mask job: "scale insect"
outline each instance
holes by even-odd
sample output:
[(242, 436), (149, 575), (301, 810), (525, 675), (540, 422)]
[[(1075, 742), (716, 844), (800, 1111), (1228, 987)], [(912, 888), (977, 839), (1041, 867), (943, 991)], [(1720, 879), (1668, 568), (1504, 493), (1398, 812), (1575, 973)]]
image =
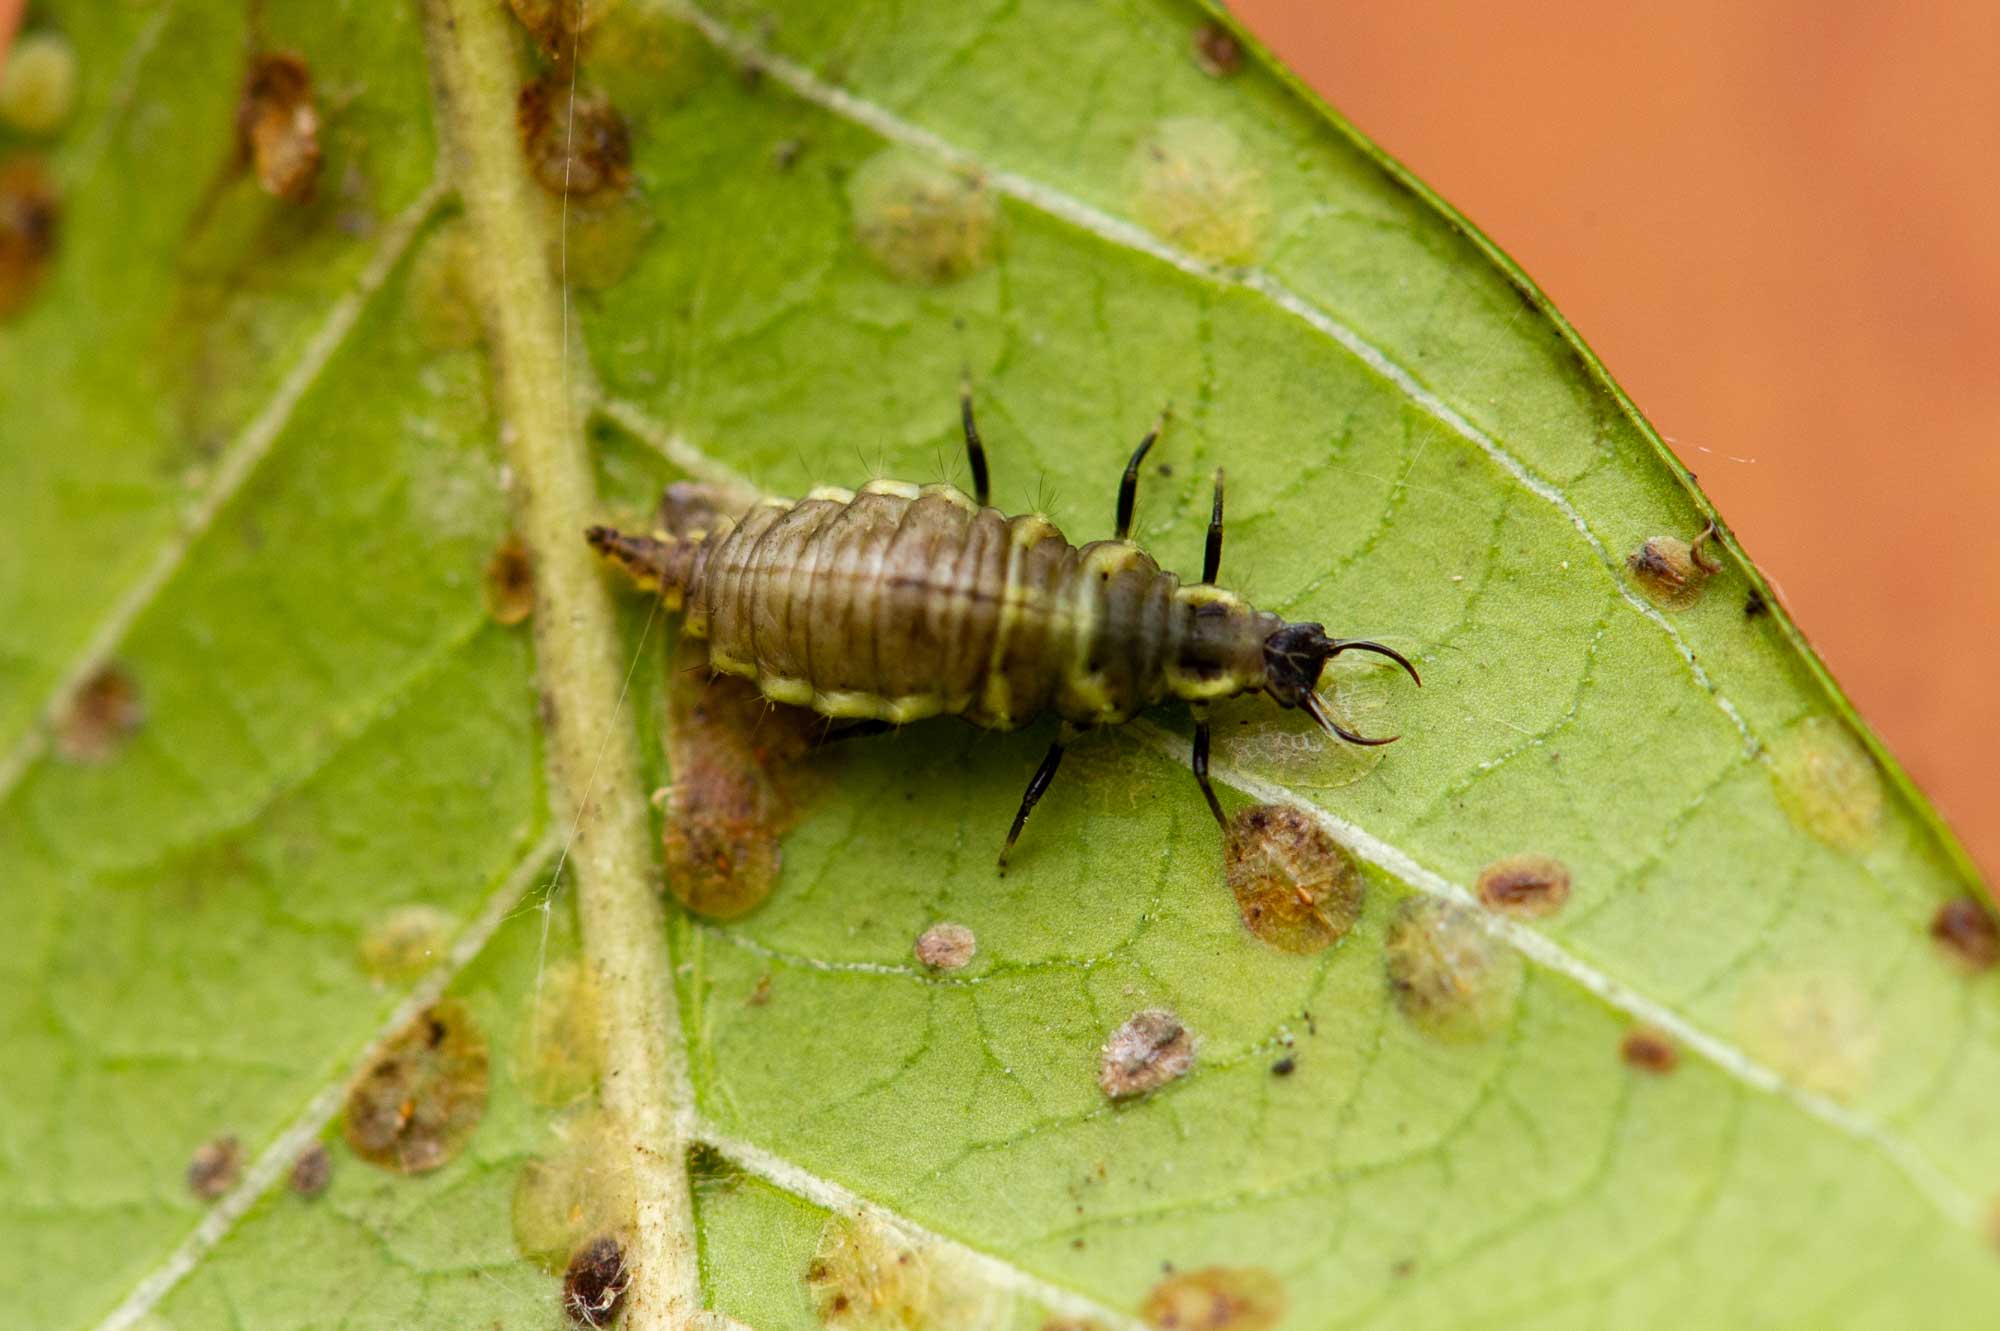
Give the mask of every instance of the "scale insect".
[(1422, 683), (1404, 655), (1377, 642), (1329, 637), (1320, 623), (1291, 623), (1216, 585), (1223, 540), (1223, 472), (1217, 471), (1201, 582), (1185, 585), (1129, 539), (1140, 466), (1159, 435), (1157, 424), (1132, 453), (1118, 486), (1114, 538), (1075, 546), (1042, 514), (1008, 516), (988, 505), (988, 468), (967, 388), (960, 413), (973, 483), (971, 496), (950, 485), (876, 480), (855, 491), (819, 487), (800, 500), (764, 499), (733, 520), (680, 486), (669, 491), (658, 530), (642, 536), (597, 526), (585, 533), (591, 545), (684, 618), (684, 631), (708, 639), (711, 669), (752, 680), (767, 699), (853, 723), (828, 735), (841, 739), (939, 715), (956, 715), (984, 728), (1008, 731), (1055, 711), (1062, 727), (1025, 791), (999, 855), (1001, 868), (1073, 740), (1084, 730), (1120, 724), (1168, 698), (1186, 702), (1194, 715), (1192, 770), (1226, 837), (1228, 823), (1209, 778), (1209, 703), (1261, 690), (1283, 708), (1303, 707), (1326, 733), (1354, 744), (1383, 744), (1340, 726), (1315, 688), (1327, 660), (1349, 650), (1385, 655)]

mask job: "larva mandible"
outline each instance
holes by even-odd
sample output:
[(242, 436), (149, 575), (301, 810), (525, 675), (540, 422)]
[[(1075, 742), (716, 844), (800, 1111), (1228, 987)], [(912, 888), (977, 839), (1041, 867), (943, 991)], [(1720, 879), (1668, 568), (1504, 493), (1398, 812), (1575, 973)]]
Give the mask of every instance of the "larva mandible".
[(1125, 466), (1117, 498), (1115, 538), (1075, 546), (1042, 514), (1008, 516), (989, 506), (987, 466), (968, 391), (961, 393), (961, 413), (974, 491), (877, 479), (856, 492), (820, 487), (798, 501), (763, 499), (734, 521), (701, 504), (674, 506), (651, 536), (592, 526), (588, 542), (684, 617), (684, 631), (707, 638), (712, 669), (750, 679), (769, 700), (856, 722), (840, 736), (952, 714), (988, 729), (1012, 730), (1053, 709), (1062, 727), (1024, 793), (1000, 854), (1001, 868), (1071, 741), (1084, 729), (1120, 724), (1169, 697), (1189, 703), (1195, 717), (1192, 769), (1219, 824), (1228, 824), (1208, 776), (1210, 702), (1262, 690), (1283, 708), (1304, 707), (1326, 733), (1356, 744), (1382, 744), (1341, 727), (1315, 689), (1326, 661), (1347, 650), (1388, 656), (1421, 683), (1405, 656), (1375, 641), (1329, 638), (1319, 623), (1294, 623), (1254, 607), (1216, 583), (1222, 545), (1223, 473), (1217, 472), (1201, 583), (1185, 585), (1128, 539), (1139, 469), (1160, 430), (1149, 431)]

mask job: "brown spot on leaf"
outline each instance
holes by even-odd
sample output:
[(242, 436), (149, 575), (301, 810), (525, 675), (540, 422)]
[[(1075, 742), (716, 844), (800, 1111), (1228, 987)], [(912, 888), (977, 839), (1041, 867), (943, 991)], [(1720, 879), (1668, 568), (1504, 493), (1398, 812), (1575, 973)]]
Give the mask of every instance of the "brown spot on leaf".
[(976, 950), (976, 937), (969, 928), (955, 923), (943, 922), (931, 926), (917, 939), (914, 949), (915, 958), (926, 967), (941, 970), (954, 970), (962, 968), (972, 960)]
[(506, 627), (522, 623), (533, 611), (536, 599), (533, 566), (527, 551), (517, 535), (510, 534), (493, 553), (484, 570), (483, 588), (486, 610), (495, 621)]
[(313, 1198), (320, 1196), (329, 1185), (331, 1173), (331, 1155), (324, 1143), (315, 1142), (303, 1151), (295, 1160), (288, 1176), (288, 1188), (300, 1197)]
[(886, 274), (905, 283), (939, 285), (959, 280), (987, 266), (993, 254), (1000, 217), (997, 201), (982, 176), (938, 161), (909, 147), (891, 146), (867, 160), (849, 178), (847, 190), (854, 233), (863, 250)]
[(1225, 876), (1245, 925), (1263, 941), (1282, 951), (1303, 954), (1321, 951), (1347, 934), (1359, 916), (1365, 893), (1363, 877), (1354, 857), (1305, 811), (1289, 805), (1259, 805), (1240, 810), (1231, 817), (1225, 841)]
[(484, 1113), (490, 1081), (486, 1041), (463, 1002), (444, 998), (423, 1011), (387, 1042), (372, 1064), (351, 1084), (345, 1104), (345, 1138), (358, 1157), (386, 1169), (407, 1173), (425, 1172), (446, 1164), (461, 1152)]
[(1216, 78), (1224, 78), (1237, 72), (1243, 63), (1244, 53), (1239, 40), (1220, 22), (1212, 19), (1204, 22), (1195, 29), (1192, 40), (1194, 61), (1204, 73)]
[(549, 193), (585, 200), (623, 190), (630, 184), (630, 142), (625, 120), (603, 95), (588, 90), (573, 92), (569, 83), (545, 76), (524, 86), (517, 99), (517, 125), (525, 158), (533, 178)]
[(0, 162), (0, 318), (15, 315), (26, 307), (43, 280), (56, 250), (60, 210), (56, 189), (39, 158), (22, 154)]
[(1185, 1075), (1193, 1065), (1195, 1053), (1192, 1037), (1175, 1015), (1159, 1008), (1138, 1012), (1119, 1027), (1101, 1049), (1098, 1083), (1106, 1096), (1116, 1100), (1141, 1096)]
[(1571, 878), (1568, 868), (1559, 860), (1543, 855), (1521, 854), (1495, 861), (1481, 870), (1477, 882), (1477, 894), (1488, 907), (1516, 918), (1535, 919), (1551, 915), (1565, 904), (1570, 894)]
[(1636, 1070), (1655, 1075), (1665, 1075), (1675, 1070), (1679, 1060), (1678, 1048), (1669, 1036), (1650, 1027), (1636, 1026), (1626, 1032), (1620, 1043), (1620, 1056), (1623, 1062)]
[(243, 1162), (242, 1147), (235, 1135), (222, 1135), (198, 1147), (191, 1158), (186, 1171), (186, 1183), (195, 1196), (205, 1201), (213, 1201), (229, 1191), (239, 1181)]
[(289, 53), (269, 53), (255, 57), (246, 76), (236, 118), (238, 159), (249, 166), (260, 187), (269, 195), (295, 204), (311, 201), (321, 160), (320, 121), (314, 100), (310, 70), (301, 56)]
[(1149, 1292), (1139, 1311), (1144, 1321), (1161, 1331), (1267, 1331), (1278, 1323), (1287, 1307), (1283, 1289), (1276, 1276), (1263, 1268), (1214, 1266), (1169, 1275)]
[(1400, 903), (1386, 935), (1384, 956), (1387, 979), (1399, 1009), (1416, 1029), (1445, 1042), (1467, 1042), (1487, 1038), (1511, 1021), (1525, 977), (1521, 955), (1485, 931), (1473, 909), (1434, 897), (1411, 897)]
[(823, 723), (804, 709), (771, 706), (749, 682), (729, 676), (710, 678), (700, 641), (684, 635), (670, 663), (668, 753), (674, 781), (668, 792), (663, 836), (668, 889), (687, 909), (716, 919), (740, 916), (762, 902), (774, 886), (782, 860), (779, 837), (792, 826), (809, 779), (802, 761)]
[(838, 1331), (927, 1331), (930, 1323), (932, 1256), (906, 1235), (872, 1218), (834, 1215), (827, 1220), (806, 1273), (807, 1289), (821, 1323)]
[(1978, 973), (1991, 968), (2000, 960), (2000, 936), (1991, 909), (1982, 901), (1967, 896), (1950, 899), (1937, 909), (1930, 926), (1930, 934), (1942, 954), (1955, 965), (1968, 973)]
[(1663, 608), (1677, 610), (1689, 608), (1698, 602), (1714, 569), (1703, 562), (1697, 549), (1678, 537), (1656, 536), (1646, 539), (1627, 559), (1627, 566), (1634, 580), (1652, 601)]
[(595, 1328), (607, 1326), (616, 1318), (631, 1280), (631, 1273), (626, 1264), (623, 1245), (614, 1236), (599, 1235), (580, 1247), (568, 1263), (563, 1284), (563, 1308), (570, 1320), (582, 1326)]
[(518, 20), (542, 49), (561, 69), (578, 51), (579, 42), (620, 6), (623, 0), (508, 0), (509, 6)]
[(123, 667), (114, 662), (101, 666), (81, 684), (55, 723), (55, 750), (65, 760), (77, 763), (101, 763), (112, 757), (143, 722), (144, 714), (136, 681)]

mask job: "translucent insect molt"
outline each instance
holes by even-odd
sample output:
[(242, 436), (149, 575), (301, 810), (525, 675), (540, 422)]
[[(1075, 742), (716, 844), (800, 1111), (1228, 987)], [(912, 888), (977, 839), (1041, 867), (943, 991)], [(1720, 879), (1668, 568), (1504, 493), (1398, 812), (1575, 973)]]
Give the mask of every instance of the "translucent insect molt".
[(1384, 655), (1422, 683), (1404, 655), (1377, 642), (1331, 637), (1319, 623), (1292, 623), (1216, 585), (1222, 548), (1223, 475), (1217, 472), (1201, 582), (1185, 584), (1129, 539), (1139, 470), (1161, 427), (1149, 432), (1129, 458), (1118, 489), (1113, 538), (1076, 546), (1042, 514), (1008, 516), (988, 505), (988, 467), (967, 390), (960, 404), (974, 491), (878, 479), (855, 491), (819, 487), (800, 500), (760, 499), (733, 519), (690, 486), (669, 490), (655, 531), (642, 535), (594, 526), (585, 535), (593, 547), (684, 616), (684, 632), (708, 639), (711, 668), (753, 681), (768, 700), (850, 723), (834, 735), (858, 734), (939, 715), (955, 715), (988, 729), (1012, 730), (1053, 711), (1063, 725), (1022, 798), (1000, 855), (1001, 867), (1072, 740), (1084, 730), (1122, 724), (1151, 706), (1179, 700), (1195, 715), (1192, 766), (1209, 807), (1226, 834), (1229, 822), (1208, 778), (1210, 703), (1255, 692), (1305, 712), (1328, 735), (1360, 746), (1388, 743), (1350, 730), (1315, 689), (1329, 660), (1348, 650)]

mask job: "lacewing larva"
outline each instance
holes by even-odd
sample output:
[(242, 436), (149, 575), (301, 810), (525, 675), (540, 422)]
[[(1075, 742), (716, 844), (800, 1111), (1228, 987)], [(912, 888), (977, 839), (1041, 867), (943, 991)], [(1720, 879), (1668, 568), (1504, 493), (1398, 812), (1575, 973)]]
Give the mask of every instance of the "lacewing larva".
[(1157, 425), (1130, 456), (1118, 490), (1114, 538), (1075, 546), (1042, 514), (1008, 516), (988, 505), (988, 469), (967, 390), (960, 408), (973, 484), (971, 496), (950, 485), (877, 480), (856, 491), (820, 487), (799, 500), (763, 499), (735, 520), (698, 504), (669, 505), (661, 530), (644, 536), (593, 526), (589, 543), (684, 616), (684, 631), (708, 639), (712, 669), (752, 680), (767, 699), (854, 723), (834, 735), (859, 734), (939, 715), (956, 715), (987, 729), (1013, 730), (1052, 710), (1063, 725), (1026, 790), (1000, 853), (1001, 866), (1059, 766), (1065, 748), (1082, 730), (1125, 723), (1146, 708), (1172, 699), (1188, 703), (1194, 715), (1192, 770), (1226, 835), (1228, 823), (1209, 779), (1209, 703), (1261, 691), (1283, 708), (1303, 707), (1326, 733), (1355, 744), (1381, 744), (1342, 727), (1315, 689), (1325, 662), (1344, 651), (1376, 652), (1418, 677), (1405, 656), (1377, 642), (1329, 637), (1319, 623), (1294, 623), (1252, 606), (1216, 582), (1222, 548), (1223, 475), (1217, 472), (1201, 582), (1185, 585), (1129, 539), (1139, 468), (1159, 433)]

